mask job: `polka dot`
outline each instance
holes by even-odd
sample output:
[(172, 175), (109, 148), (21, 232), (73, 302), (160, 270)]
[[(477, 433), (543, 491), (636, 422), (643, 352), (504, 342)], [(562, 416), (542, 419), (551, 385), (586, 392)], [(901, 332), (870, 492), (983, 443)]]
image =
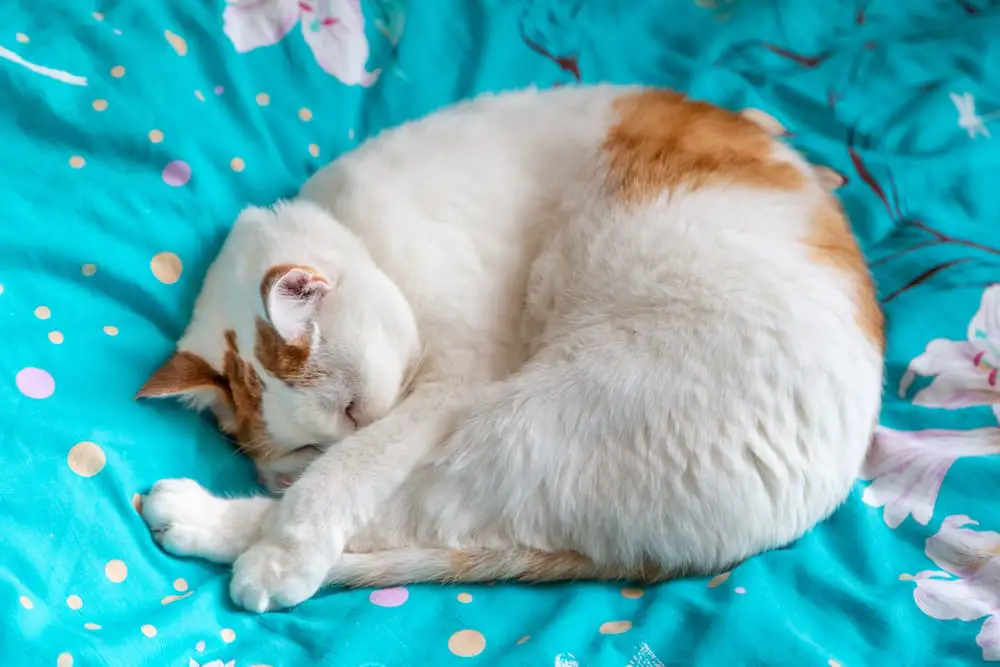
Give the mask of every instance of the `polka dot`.
[(255, 98), (258, 105), (263, 106), (268, 106), (270, 102), (270, 97), (268, 93), (262, 92), (257, 94)]
[(245, 162), (242, 158), (238, 157), (234, 157), (230, 162), (230, 166), (233, 171), (238, 172), (242, 172), (245, 168)]
[(66, 598), (66, 603), (69, 608), (73, 610), (78, 610), (82, 608), (83, 604), (82, 600), (79, 596), (75, 595), (71, 595)]
[(316, 144), (310, 144), (308, 148), (310, 155), (314, 157), (318, 157), (320, 153), (320, 147)]
[(299, 109), (298, 114), (299, 119), (305, 122), (311, 121), (313, 115), (311, 110), (303, 107)]
[(161, 604), (164, 605), (172, 604), (172, 603), (186, 598), (193, 594), (193, 591), (188, 591), (182, 594), (174, 595), (170, 595), (165, 597), (161, 599)]
[(221, 95), (224, 91), (224, 87), (220, 85), (218, 85), (214, 87), (213, 91), (215, 95)]
[(448, 640), (448, 648), (454, 655), (467, 658), (476, 656), (484, 650), (486, 645), (485, 637), (479, 631), (468, 629), (455, 632)]
[(176, 51), (178, 55), (183, 56), (187, 55), (188, 47), (186, 42), (183, 38), (169, 30), (164, 30), (164, 36), (172, 48)]
[(901, 581), (910, 581), (916, 579), (913, 575), (905, 573), (899, 575), (898, 579)]
[(103, 329), (104, 333), (108, 335), (113, 337), (118, 335), (119, 331), (117, 327), (108, 325), (110, 326), (104, 326)]
[(516, 645), (522, 645), (530, 640), (530, 635), (526, 635), (517, 640)]
[(4, 291), (3, 285), (1, 283), (0, 285), (0, 295), (2, 295)]
[(97, 12), (93, 12), (92, 15), (93, 18), (98, 21), (103, 21), (105, 17), (103, 13)]
[(39, 306), (34, 310), (34, 314), (38, 319), (45, 320), (49, 319), (51, 317), (51, 313), (50, 309), (46, 306)]
[(235, 631), (230, 628), (226, 628), (220, 631), (220, 636), (224, 643), (231, 643), (236, 640), (236, 635)]
[(56, 667), (73, 667), (74, 662), (73, 658), (71, 654), (67, 652), (63, 652), (58, 655), (56, 662)]
[(175, 160), (168, 163), (163, 170), (161, 176), (163, 181), (168, 185), (175, 187), (179, 187), (185, 185), (190, 180), (191, 174), (191, 168), (187, 163), (181, 160)]
[(103, 99), (97, 99), (92, 102), (92, 108), (98, 112), (102, 112), (106, 110), (109, 106), (107, 101)]
[(15, 378), (16, 384), (21, 393), (30, 398), (37, 399), (46, 399), (54, 393), (55, 385), (54, 379), (47, 371), (37, 368), (28, 367), (19, 371)]
[(18, 42), (21, 43), (28, 43), (30, 40), (28, 36), (26, 34), (22, 33), (17, 33), (15, 37)]
[(150, 624), (144, 624), (140, 629), (143, 635), (149, 638), (153, 638), (157, 635), (157, 631), (156, 627)]
[(89, 264), (84, 264), (81, 268), (81, 274), (87, 277), (93, 276), (96, 273), (97, 269), (96, 265), (88, 263)]
[(154, 129), (149, 131), (148, 136), (149, 141), (153, 143), (160, 143), (164, 140), (164, 135), (162, 131), (158, 129)]
[(727, 580), (730, 576), (731, 572), (727, 572), (714, 576), (708, 583), (708, 588), (714, 588), (719, 586)]
[[(84, 441), (78, 443), (71, 448), (67, 457), (68, 465), (74, 472), (82, 477), (89, 478), (100, 472), (106, 464), (106, 455), (100, 446), (93, 442)], [(109, 573), (108, 577), (114, 580)]]
[(116, 28), (117, 29), (113, 29), (113, 33), (118, 36), (122, 35), (122, 31), (121, 30)]
[(174, 579), (173, 586), (174, 589), (179, 592), (185, 592), (188, 588), (188, 584), (185, 579), (182, 578)]
[(51, 331), (48, 335), (48, 340), (52, 343), (58, 345), (64, 343), (64, 336), (61, 332), (57, 331)]
[(394, 587), (372, 591), (368, 597), (371, 603), (381, 607), (397, 607), (403, 604), (407, 601), (409, 594), (408, 590), (403, 587)]
[(105, 566), (105, 573), (108, 579), (114, 583), (120, 583), (125, 580), (128, 574), (128, 569), (126, 565), (122, 560), (114, 559), (107, 562)]
[(142, 496), (138, 493), (134, 493), (131, 499), (131, 503), (136, 512), (141, 514), (142, 508)]
[(622, 596), (628, 599), (638, 599), (642, 597), (644, 593), (643, 589), (633, 588), (624, 588), (620, 590)]
[(355, 132), (353, 128), (352, 127), (349, 131), (348, 136), (349, 140), (354, 140), (355, 136)]
[(205, 97), (201, 90), (195, 90), (194, 92), (194, 96), (200, 101), (204, 102), (205, 101)]
[(122, 78), (125, 74), (125, 70), (124, 66), (118, 65), (113, 67), (110, 71), (111, 75), (116, 78)]
[(69, 160), (69, 165), (73, 168), (78, 169), (83, 167), (86, 163), (85, 159), (81, 156), (72, 156)]
[(84, 623), (84, 628), (90, 631), (96, 631), (101, 629), (103, 627), (98, 624), (92, 622)]
[(737, 587), (735, 588), (734, 589), (734, 593), (739, 594), (737, 595), (742, 595), (746, 593), (746, 589), (743, 587)]
[(460, 603), (467, 604), (473, 602), (473, 596), (468, 593), (464, 592), (457, 595), (457, 599)]
[(828, 667), (841, 667), (841, 665), (837, 660), (831, 659), (828, 662)]
[(600, 626), (599, 631), (601, 634), (610, 635), (621, 634), (626, 632), (632, 628), (632, 621), (609, 621), (604, 623)]
[(161, 282), (165, 284), (174, 284), (179, 280), (183, 267), (181, 260), (175, 253), (165, 251), (157, 254), (153, 257), (150, 263), (151, 270), (155, 277)]
[(33, 602), (26, 596), (20, 596), (19, 601), (22, 607), (28, 610), (33, 610), (34, 606)]
[(198, 641), (195, 646), (196, 651), (201, 652), (205, 650), (206, 645), (204, 641)]

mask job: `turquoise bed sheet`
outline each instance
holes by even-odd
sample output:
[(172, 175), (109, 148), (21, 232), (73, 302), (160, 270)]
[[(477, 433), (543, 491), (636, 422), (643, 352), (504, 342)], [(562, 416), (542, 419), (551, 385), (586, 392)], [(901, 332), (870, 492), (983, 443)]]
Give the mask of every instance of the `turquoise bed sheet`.
[[(554, 665), (558, 667), (690, 665), (948, 666), (1000, 660), (1000, 458), (1000, 286), (1000, 108), (1000, 6), (989, 0), (754, 1), (478, 0), (149, 0), (143, 2), (27, 0), (0, 3), (0, 664), (15, 666), (259, 666)], [(168, 556), (155, 546), (134, 507), (159, 477), (190, 476), (223, 493), (254, 489), (253, 468), (218, 435), (209, 420), (168, 404), (137, 404), (131, 397), (181, 334), (204, 272), (240, 207), (288, 196), (318, 167), (376, 132), (478, 92), (598, 81), (639, 82), (673, 87), (733, 108), (761, 108), (788, 128), (791, 142), (847, 180), (839, 191), (874, 270), (888, 321), (886, 405), (865, 474), (845, 507), (789, 548), (759, 556), (724, 575), (639, 589), (591, 583), (551, 586), (412, 586), (388, 590), (330, 591), (290, 612), (251, 616), (228, 602), (226, 569)]]

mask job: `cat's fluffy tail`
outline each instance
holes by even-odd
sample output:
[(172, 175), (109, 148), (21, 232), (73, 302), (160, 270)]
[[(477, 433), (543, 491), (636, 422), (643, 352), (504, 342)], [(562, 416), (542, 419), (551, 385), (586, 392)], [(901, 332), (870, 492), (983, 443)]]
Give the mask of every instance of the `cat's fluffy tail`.
[(366, 553), (345, 553), (327, 575), (326, 584), (354, 587), (381, 587), (423, 582), (484, 582), (504, 580), (539, 582), (574, 580), (624, 580), (636, 582), (652, 582), (669, 578), (660, 568), (649, 566), (613, 566), (599, 565), (585, 557), (573, 552), (548, 552), (526, 549), (495, 550), (487, 549), (433, 549), (407, 548), (395, 550)]

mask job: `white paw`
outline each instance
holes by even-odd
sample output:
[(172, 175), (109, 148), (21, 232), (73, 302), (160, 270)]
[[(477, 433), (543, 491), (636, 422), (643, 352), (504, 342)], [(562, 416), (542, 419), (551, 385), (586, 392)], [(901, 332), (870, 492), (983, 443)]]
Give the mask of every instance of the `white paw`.
[(288, 547), (271, 542), (261, 541), (249, 548), (235, 563), (230, 588), (230, 595), (235, 604), (248, 610), (260, 613), (275, 609), (294, 606), (312, 597), (321, 586), (328, 568), (318, 554), (309, 552), (308, 548)]
[(226, 500), (215, 497), (192, 479), (166, 479), (157, 482), (142, 503), (142, 516), (156, 539), (167, 551), (180, 556), (196, 556), (219, 562), (232, 562), (239, 554), (234, 552), (234, 546), (231, 540), (227, 539), (225, 522)]

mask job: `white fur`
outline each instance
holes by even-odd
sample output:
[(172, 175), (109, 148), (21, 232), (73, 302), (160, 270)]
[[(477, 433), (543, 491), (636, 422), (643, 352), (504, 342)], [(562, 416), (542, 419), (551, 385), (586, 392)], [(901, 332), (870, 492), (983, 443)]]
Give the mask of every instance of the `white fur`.
[[(267, 384), (263, 411), (271, 440), (286, 452), (311, 443), (331, 444), (279, 501), (211, 500), (191, 483), (161, 482), (147, 500), (145, 516), (170, 550), (224, 560), (218, 541), (248, 547), (236, 561), (231, 591), (236, 603), (258, 611), (302, 602), (325, 582), (356, 583), (447, 578), (449, 549), (514, 552), (491, 576), (519, 576), (517, 549), (578, 552), (600, 566), (654, 564), (668, 570), (712, 571), (800, 536), (843, 502), (861, 465), (880, 406), (882, 355), (855, 322), (854, 290), (848, 279), (816, 261), (805, 244), (810, 209), (826, 194), (816, 181), (799, 193), (770, 192), (735, 186), (666, 193), (652, 204), (628, 209), (604, 195), (601, 144), (613, 117), (611, 103), (629, 89), (604, 86), (484, 97), (386, 133), (314, 175), (295, 203), (244, 212), (210, 272), (181, 347), (220, 364), (224, 329), (237, 330), (244, 358), (255, 365)], [(319, 388), (292, 389), (270, 379), (252, 357), (253, 317), (263, 315), (259, 279), (270, 266), (286, 263), (314, 266), (330, 275), (332, 287), (314, 317), (323, 341), (314, 352), (333, 373)], [(354, 432), (339, 412), (357, 396), (364, 403), (362, 428)], [(776, 154), (812, 173), (800, 156), (776, 143)], [(182, 527), (205, 542), (172, 537)]]

